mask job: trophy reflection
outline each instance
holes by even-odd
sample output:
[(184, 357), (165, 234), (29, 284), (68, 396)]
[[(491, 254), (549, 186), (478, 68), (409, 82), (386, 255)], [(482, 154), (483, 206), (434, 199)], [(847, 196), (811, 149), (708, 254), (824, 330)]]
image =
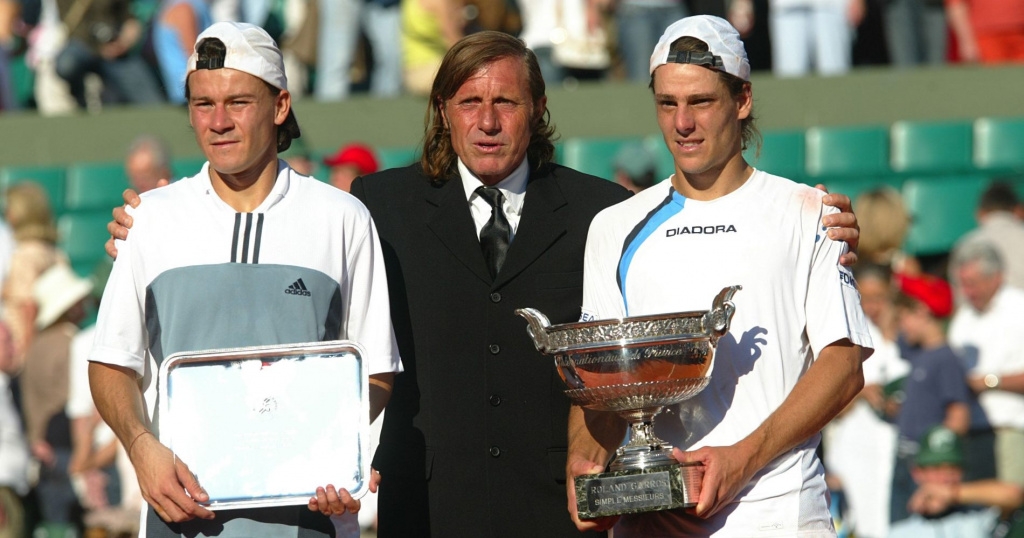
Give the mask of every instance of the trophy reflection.
[(578, 516), (583, 519), (695, 506), (700, 493), (704, 465), (697, 463), (679, 464), (672, 455), (672, 447), (653, 434), (653, 419), (663, 408), (694, 397), (707, 386), (718, 339), (727, 332), (736, 307), (730, 299), (742, 286), (725, 287), (715, 298), (711, 310), (552, 325), (544, 314), (532, 308), (517, 309), (516, 313), (528, 320), (528, 331), (539, 351), (554, 356), (557, 371), (568, 387), (566, 394), (576, 404), (592, 410), (616, 412), (630, 424), (629, 442), (618, 448), (609, 466), (609, 472), (575, 477)]

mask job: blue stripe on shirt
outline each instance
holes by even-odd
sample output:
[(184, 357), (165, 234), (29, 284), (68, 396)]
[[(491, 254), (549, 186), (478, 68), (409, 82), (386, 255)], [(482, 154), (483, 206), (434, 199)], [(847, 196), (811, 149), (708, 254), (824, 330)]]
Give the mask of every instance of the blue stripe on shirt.
[(629, 315), (629, 307), (626, 295), (626, 279), (629, 268), (635, 254), (645, 240), (649, 238), (654, 232), (659, 227), (682, 210), (685, 204), (686, 198), (673, 189), (670, 194), (643, 219), (636, 226), (625, 239), (617, 273), (617, 280), (627, 316)]

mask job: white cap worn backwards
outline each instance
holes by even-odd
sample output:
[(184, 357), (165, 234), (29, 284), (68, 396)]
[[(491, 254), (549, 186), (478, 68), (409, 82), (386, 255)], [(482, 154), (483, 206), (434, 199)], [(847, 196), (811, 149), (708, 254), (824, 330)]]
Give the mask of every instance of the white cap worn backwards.
[[(708, 66), (725, 72), (749, 82), (750, 67), (743, 43), (737, 30), (723, 18), (706, 15), (700, 15), (681, 19), (667, 28), (655, 48), (650, 60), (650, 73), (653, 74), (656, 68), (667, 63), (685, 63)], [(710, 54), (690, 52), (670, 52), (671, 44), (682, 37), (691, 37), (701, 40), (708, 45)]]
[(207, 69), (230, 68), (250, 74), (259, 78), (279, 89), (288, 90), (282, 55), (276, 43), (263, 28), (252, 24), (235, 22), (219, 22), (210, 26), (197, 37), (196, 46), (206, 38), (216, 38), (223, 42), (226, 48), (226, 52), (223, 65), (197, 65), (198, 55), (194, 50), (188, 61), (186, 77), (197, 69)]

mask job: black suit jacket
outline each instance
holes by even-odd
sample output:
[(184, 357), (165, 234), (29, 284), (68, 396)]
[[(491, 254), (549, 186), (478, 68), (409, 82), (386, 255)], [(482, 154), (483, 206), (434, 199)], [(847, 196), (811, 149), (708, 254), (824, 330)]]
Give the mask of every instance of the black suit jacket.
[(432, 184), (417, 166), (389, 170), (356, 180), (351, 190), (369, 209), (378, 228), (387, 268), (393, 320), (405, 371), (396, 378), (374, 464), (382, 476), (379, 500), (380, 537), (398, 537), (579, 536), (568, 515), (565, 478), (568, 400), (551, 358), (537, 352), (527, 333), (525, 321), (512, 313), (517, 307), (536, 307), (555, 323), (578, 321), (580, 313), (585, 238), (592, 218), (599, 210), (625, 199), (629, 192), (615, 184), (551, 163), (530, 174), (518, 230), (500, 272), (493, 281), (488, 272), (462, 185), (457, 177), (441, 185)]

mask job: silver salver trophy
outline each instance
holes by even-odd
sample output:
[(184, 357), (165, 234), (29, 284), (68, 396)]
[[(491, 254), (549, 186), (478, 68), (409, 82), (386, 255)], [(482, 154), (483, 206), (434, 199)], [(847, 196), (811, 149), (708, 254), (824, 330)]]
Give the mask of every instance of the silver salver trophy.
[(362, 347), (353, 341), (331, 341), (176, 353), (163, 360), (158, 375), (159, 440), (187, 464), (211, 498), (207, 507), (217, 510), (306, 504), (318, 487), (330, 484), (346, 489), (357, 499), (368, 490), (369, 464), (369, 409), (367, 368)]
[(630, 423), (629, 442), (617, 449), (607, 472), (575, 477), (578, 515), (583, 519), (695, 506), (700, 493), (703, 465), (696, 463), (681, 464), (671, 456), (672, 447), (653, 434), (653, 419), (664, 407), (684, 401), (698, 394), (707, 386), (718, 339), (728, 332), (735, 307), (731, 299), (741, 286), (725, 287), (714, 300), (711, 310), (554, 325), (540, 312), (530, 308), (519, 309), (515, 312), (528, 320), (528, 331), (539, 351), (554, 356), (557, 371), (568, 387), (566, 394), (577, 405), (594, 410), (615, 412)]

